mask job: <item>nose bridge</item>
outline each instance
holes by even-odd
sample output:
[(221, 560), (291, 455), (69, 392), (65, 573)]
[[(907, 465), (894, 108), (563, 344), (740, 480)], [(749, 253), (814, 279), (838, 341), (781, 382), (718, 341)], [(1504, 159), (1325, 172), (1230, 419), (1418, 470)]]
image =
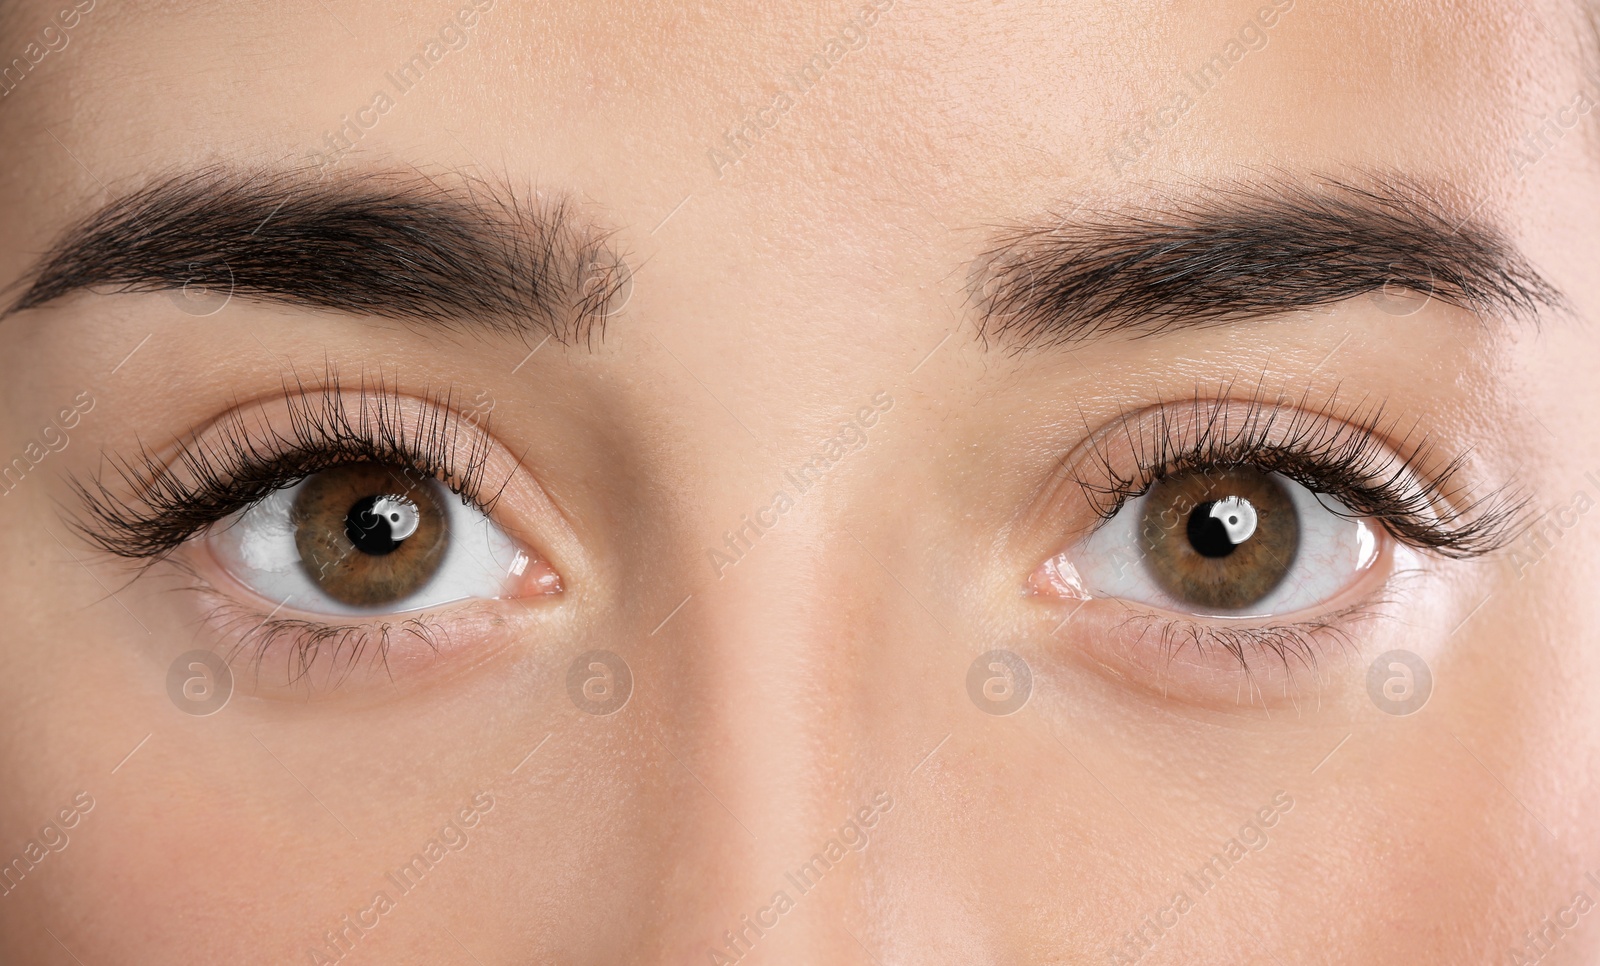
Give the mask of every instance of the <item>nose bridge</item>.
[[(729, 434), (712, 436), (690, 426), (645, 443), (670, 447), (678, 483), (695, 495), (673, 507), (662, 550), (685, 563), (683, 590), (663, 597), (662, 616), (688, 593), (693, 595), (644, 647), (656, 653), (643, 661), (659, 692), (651, 707), (666, 750), (649, 749), (677, 778), (658, 805), (674, 811), (670, 895), (662, 897), (664, 948), (692, 962), (858, 962), (862, 950), (841, 923), (862, 923), (872, 867), (900, 815), (885, 817), (902, 788), (887, 777), (885, 745), (897, 741), (894, 705), (913, 710), (918, 700), (886, 701), (884, 664), (903, 652), (908, 603), (892, 579), (855, 540), (871, 537), (884, 521), (877, 482), (896, 435), (894, 370), (832, 375), (839, 339), (815, 339), (815, 330), (837, 323), (822, 313), (777, 331), (781, 349), (742, 341), (662, 346), (661, 375), (690, 409), (701, 408), (727, 424)], [(776, 358), (788, 371), (809, 373), (801, 406), (748, 374), (771, 369)], [(753, 258), (750, 269), (779, 292), (794, 282)]]
[(745, 543), (736, 563), (713, 575), (678, 615), (672, 646), (692, 649), (672, 702), (661, 711), (672, 723), (666, 730), (683, 777), (678, 799), (695, 813), (694, 832), (679, 842), (680, 860), (703, 871), (682, 879), (682, 888), (700, 890), (699, 899), (681, 904), (699, 913), (668, 926), (675, 947), (690, 953), (693, 961), (736, 962), (751, 954), (754, 962), (851, 961), (852, 938), (836, 924), (861, 900), (870, 832), (860, 813), (876, 825), (874, 753), (857, 694), (871, 640), (885, 630), (874, 625), (869, 598), (840, 567), (840, 556), (850, 556), (850, 539), (829, 523), (838, 510), (819, 498), (812, 505), (792, 507)]

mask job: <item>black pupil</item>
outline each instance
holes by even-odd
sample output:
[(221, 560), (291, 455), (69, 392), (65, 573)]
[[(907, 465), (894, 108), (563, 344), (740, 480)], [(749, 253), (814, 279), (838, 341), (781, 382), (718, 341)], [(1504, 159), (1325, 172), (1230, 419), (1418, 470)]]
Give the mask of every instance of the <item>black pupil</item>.
[(1209, 501), (1197, 505), (1189, 516), (1187, 523), (1187, 536), (1194, 549), (1202, 556), (1213, 559), (1226, 557), (1232, 554), (1236, 548), (1222, 519), (1212, 518), (1211, 513), (1216, 501)]
[(348, 511), (345, 521), (345, 532), (352, 544), (363, 553), (376, 556), (386, 555), (397, 549), (404, 540), (393, 540), (390, 522), (381, 514), (374, 512), (374, 507), (384, 496), (374, 495), (358, 500)]

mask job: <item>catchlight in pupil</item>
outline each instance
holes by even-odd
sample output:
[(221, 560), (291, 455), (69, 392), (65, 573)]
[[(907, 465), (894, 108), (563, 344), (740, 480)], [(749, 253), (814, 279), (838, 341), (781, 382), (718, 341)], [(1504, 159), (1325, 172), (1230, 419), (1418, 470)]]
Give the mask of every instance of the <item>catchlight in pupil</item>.
[(359, 551), (372, 555), (385, 555), (397, 549), (403, 540), (413, 535), (420, 526), (420, 512), (413, 500), (401, 495), (365, 496), (352, 506), (345, 520), (346, 535)]
[(1190, 542), (1202, 556), (1213, 558), (1225, 557), (1233, 553), (1236, 546), (1246, 541), (1254, 534), (1258, 521), (1254, 508), (1245, 498), (1229, 497), (1222, 500), (1202, 502), (1188, 515), (1187, 532)]

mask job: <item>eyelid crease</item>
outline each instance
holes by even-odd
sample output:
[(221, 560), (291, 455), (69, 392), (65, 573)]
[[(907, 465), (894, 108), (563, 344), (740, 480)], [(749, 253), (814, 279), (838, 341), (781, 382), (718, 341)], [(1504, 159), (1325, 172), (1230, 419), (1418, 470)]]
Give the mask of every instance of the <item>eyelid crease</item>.
[(209, 526), (314, 473), (347, 463), (371, 461), (438, 479), (474, 508), (489, 514), (509, 477), (494, 494), (485, 496), (484, 473), (491, 450), (485, 415), (462, 453), (463, 416), (455, 412), (453, 390), (412, 396), (389, 386), (381, 376), (371, 385), (364, 374), (350, 403), (336, 371), (330, 368), (318, 383), (309, 387), (297, 375), (285, 379), (279, 398), (287, 408), (287, 430), (246, 420), (246, 409), (237, 406), (208, 427), (174, 439), (179, 449), (175, 461), (165, 462), (142, 443), (135, 457), (110, 459), (117, 480), (110, 482), (99, 472), (87, 480), (69, 479), (85, 511), (70, 517), (73, 528), (96, 549), (128, 559), (154, 563)]
[[(1413, 424), (1403, 431), (1381, 403), (1357, 406), (1349, 422), (1334, 416), (1337, 392), (1317, 409), (1309, 407), (1309, 390), (1297, 403), (1286, 406), (1264, 396), (1259, 386), (1248, 400), (1229, 399), (1232, 384), (1221, 387), (1216, 398), (1203, 397), (1199, 389), (1187, 405), (1164, 405), (1139, 413), (1123, 413), (1110, 429), (1088, 436), (1093, 477), (1063, 463), (1062, 468), (1084, 493), (1102, 523), (1161, 479), (1182, 472), (1199, 472), (1245, 466), (1281, 474), (1315, 492), (1334, 496), (1355, 515), (1373, 518), (1401, 542), (1451, 558), (1473, 558), (1505, 546), (1515, 535), (1526, 499), (1505, 486), (1474, 496), (1462, 481), (1466, 453), (1439, 463), (1437, 446)], [(1122, 461), (1106, 446), (1112, 438), (1124, 440), (1133, 453), (1131, 473), (1117, 468)], [(1384, 441), (1398, 438), (1394, 447)]]

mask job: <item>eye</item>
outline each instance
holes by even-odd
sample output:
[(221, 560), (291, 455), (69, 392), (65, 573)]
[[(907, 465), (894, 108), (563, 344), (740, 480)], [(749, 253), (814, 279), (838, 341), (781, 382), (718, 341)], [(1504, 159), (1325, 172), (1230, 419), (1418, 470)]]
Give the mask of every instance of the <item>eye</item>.
[(438, 606), (462, 599), (508, 597), (531, 580), (543, 590), (556, 582), (554, 571), (521, 547), (481, 511), (470, 507), (436, 480), (405, 469), (368, 462), (342, 465), (313, 474), (218, 523), (203, 539), (226, 573), (259, 596), (302, 612), (349, 615), (400, 613)]
[(1285, 476), (1248, 467), (1183, 471), (1162, 477), (1142, 495), (1127, 501), (1085, 540), (1045, 565), (1050, 581), (1077, 596), (1117, 598), (1191, 616), (1272, 618), (1313, 609), (1336, 598), (1372, 568), (1380, 548), (1380, 529), (1326, 494), (1317, 494)]

